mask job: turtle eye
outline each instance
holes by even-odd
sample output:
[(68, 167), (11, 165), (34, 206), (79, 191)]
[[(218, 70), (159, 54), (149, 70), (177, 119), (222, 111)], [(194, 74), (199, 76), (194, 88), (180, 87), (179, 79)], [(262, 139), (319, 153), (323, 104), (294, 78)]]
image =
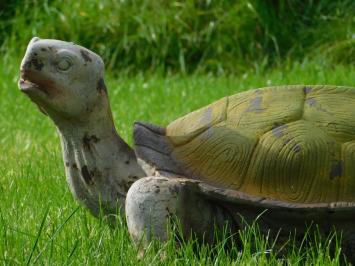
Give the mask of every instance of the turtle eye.
[(66, 59), (61, 59), (57, 64), (57, 68), (62, 71), (66, 71), (72, 66), (71, 62)]

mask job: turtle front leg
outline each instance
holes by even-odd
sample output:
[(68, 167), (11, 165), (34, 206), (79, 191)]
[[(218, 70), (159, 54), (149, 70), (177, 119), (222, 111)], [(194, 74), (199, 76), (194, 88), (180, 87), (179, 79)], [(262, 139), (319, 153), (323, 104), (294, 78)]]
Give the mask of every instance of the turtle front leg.
[(231, 215), (223, 208), (203, 196), (199, 191), (198, 182), (191, 180), (182, 178), (150, 177), (146, 177), (135, 182), (131, 187), (128, 192), (126, 200), (126, 215), (129, 233), (135, 242), (147, 245), (151, 240), (156, 239), (163, 241), (167, 241), (169, 237), (169, 218), (177, 218), (181, 225), (183, 236), (186, 239), (190, 237), (192, 233), (200, 242), (211, 243), (215, 241), (215, 228), (223, 229), (227, 226), (229, 230), (235, 232), (237, 229)]

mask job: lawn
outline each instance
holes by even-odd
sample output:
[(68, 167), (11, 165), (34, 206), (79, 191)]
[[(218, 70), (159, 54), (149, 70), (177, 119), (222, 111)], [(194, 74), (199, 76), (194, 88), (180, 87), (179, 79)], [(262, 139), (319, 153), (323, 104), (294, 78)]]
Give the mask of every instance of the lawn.
[(165, 125), (182, 115), (208, 104), (224, 96), (255, 88), (278, 85), (301, 84), (321, 84), (355, 86), (355, 2), (351, 0), (297, 1), (275, 1), (253, 0), (228, 1), (190, 0), (183, 1), (143, 0), (122, 1), (106, 0), (76, 0), (70, 5), (60, 0), (1, 0), (0, 5), (0, 259), (3, 265), (33, 264), (56, 265), (289, 265), (340, 265), (342, 259), (338, 245), (340, 236), (319, 240), (317, 235), (307, 236), (313, 240), (294, 245), (291, 237), (281, 251), (266, 236), (260, 235), (254, 225), (240, 232), (242, 246), (225, 249), (226, 238), (222, 239), (216, 246), (200, 246), (191, 240), (178, 247), (173, 240), (166, 243), (152, 243), (142, 257), (130, 240), (124, 218), (118, 216), (116, 228), (109, 227), (103, 219), (95, 219), (73, 199), (66, 184), (59, 140), (54, 125), (17, 88), (17, 83), (20, 61), (29, 40), (34, 36), (74, 41), (95, 51), (103, 57), (107, 67), (106, 79), (114, 118), (118, 132), (131, 145), (132, 123), (138, 120)]
[[(154, 243), (142, 258), (138, 256), (138, 251), (131, 243), (124, 220), (118, 217), (117, 228), (111, 228), (101, 219), (95, 219), (74, 201), (67, 187), (59, 142), (55, 127), (16, 87), (19, 61), (14, 59), (10, 64), (1, 64), (0, 75), (0, 143), (1, 147), (0, 162), (0, 258), (3, 264), (30, 264), (34, 263), (59, 265), (66, 264), (79, 265), (83, 264), (142, 265), (184, 265), (188, 264), (211, 265), (243, 264), (250, 265), (296, 263), (320, 265), (338, 265), (340, 256), (329, 257), (328, 242), (318, 242), (306, 247), (288, 245), (282, 256), (277, 256), (278, 252), (274, 248), (270, 253), (266, 251), (272, 248), (272, 243), (256, 233), (257, 229), (253, 228), (240, 233), (246, 238), (243, 250), (227, 250), (223, 248), (223, 240), (215, 247), (194, 247), (192, 241), (186, 243), (179, 249), (171, 240), (168, 244)], [(111, 73), (106, 74), (106, 79), (116, 126), (121, 136), (131, 144), (131, 133), (132, 123), (137, 120), (148, 121), (158, 124), (166, 125), (175, 118), (207, 104), (224, 96), (253, 88), (285, 84), (329, 84), (355, 86), (355, 70), (354, 66), (330, 65), (320, 62), (312, 61), (302, 63), (284, 64), (267, 71), (263, 70), (253, 69), (240, 75), (224, 76), (200, 75), (176, 75), (163, 77), (156, 75), (115, 76)], [(254, 238), (258, 249), (251, 247)]]

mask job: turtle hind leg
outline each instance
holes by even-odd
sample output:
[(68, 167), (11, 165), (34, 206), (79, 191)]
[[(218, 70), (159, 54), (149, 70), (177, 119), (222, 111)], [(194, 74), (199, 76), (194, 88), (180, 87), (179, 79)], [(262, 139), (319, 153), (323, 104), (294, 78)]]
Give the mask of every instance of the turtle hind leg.
[(156, 239), (163, 241), (167, 241), (171, 235), (169, 232), (169, 223), (174, 217), (178, 220), (183, 238), (186, 240), (192, 236), (196, 238), (199, 243), (213, 243), (219, 239), (215, 229), (221, 230), (224, 228), (226, 233), (238, 232), (236, 226), (231, 216), (225, 209), (204, 197), (199, 191), (199, 187), (195, 181), (181, 178), (151, 177), (146, 177), (135, 182), (129, 190), (126, 199), (126, 213), (128, 228), (131, 236), (136, 243), (142, 243), (146, 246), (151, 240)]

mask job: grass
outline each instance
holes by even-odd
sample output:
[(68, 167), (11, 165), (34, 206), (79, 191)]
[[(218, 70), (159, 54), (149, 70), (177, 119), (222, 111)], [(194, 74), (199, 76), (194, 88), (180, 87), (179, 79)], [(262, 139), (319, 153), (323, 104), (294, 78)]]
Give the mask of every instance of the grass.
[[(225, 238), (216, 247), (197, 246), (191, 240), (178, 249), (172, 241), (165, 244), (153, 242), (143, 258), (137, 258), (138, 252), (130, 240), (124, 220), (118, 219), (118, 226), (114, 229), (109, 228), (102, 219), (95, 219), (74, 201), (66, 184), (58, 137), (50, 120), (39, 112), (34, 105), (17, 90), (16, 85), (19, 61), (14, 59), (11, 63), (0, 63), (0, 184), (0, 260), (3, 265), (31, 264), (78, 265), (86, 264), (113, 265), (246, 265), (282, 265), (286, 264), (325, 265), (340, 265), (339, 249), (336, 249), (335, 257), (331, 257), (329, 248), (334, 241), (316, 240), (309, 245), (298, 246), (290, 244), (284, 248), (282, 255), (278, 257), (274, 249), (271, 253), (266, 251), (273, 248), (273, 243), (264, 236), (259, 235), (257, 228), (253, 227), (241, 232), (244, 250), (233, 248), (229, 250), (224, 248)], [(301, 63), (286, 63), (267, 71), (261, 67), (256, 67), (238, 76), (189, 75), (177, 75), (162, 77), (158, 75), (114, 76), (111, 71), (106, 78), (117, 128), (124, 139), (131, 143), (131, 126), (134, 120), (141, 120), (163, 125), (182, 115), (224, 96), (252, 88), (284, 84), (330, 84), (355, 86), (355, 66), (329, 65), (322, 61), (305, 61)]]
[(301, 60), (306, 56), (311, 58), (326, 57), (330, 63), (343, 63), (352, 64), (355, 59), (355, 20), (353, 15), (355, 11), (355, 1), (348, 0), (299, 1), (295, 0), (283, 1), (246, 0), (232, 1), (188, 0), (184, 1), (144, 0), (121, 1), (109, 0), (77, 0), (69, 5), (60, 0), (2, 0), (0, 6), (0, 50), (13, 57), (21, 54), (30, 38), (36, 35), (42, 38), (52, 38), (75, 41), (101, 54), (110, 70), (131, 73), (143, 72), (184, 73), (243, 73), (258, 61), (271, 66), (286, 58)]
[(280, 253), (272, 241), (254, 226), (240, 232), (242, 248), (225, 249), (226, 237), (213, 247), (200, 246), (191, 239), (178, 249), (174, 242), (151, 244), (143, 258), (138, 257), (138, 250), (131, 243), (124, 220), (119, 218), (114, 229), (108, 227), (103, 219), (95, 219), (74, 201), (67, 187), (58, 136), (51, 121), (39, 112), (34, 105), (17, 90), (18, 68), (26, 46), (32, 36), (70, 40), (84, 45), (102, 55), (109, 71), (106, 78), (117, 128), (123, 138), (131, 144), (132, 122), (139, 120), (165, 125), (176, 118), (222, 97), (252, 88), (288, 84), (329, 84), (355, 86), (355, 39), (354, 0), (296, 1), (274, 1), (252, 0), (230, 1), (152, 1), (144, 0), (122, 1), (107, 0), (97, 1), (78, 0), (69, 5), (60, 0), (3, 0), (0, 4), (0, 130), (0, 260), (3, 265), (34, 264), (57, 265), (189, 265), (341, 265), (339, 237), (331, 236), (322, 239), (317, 235), (308, 235), (301, 245), (293, 243), (292, 236)]

